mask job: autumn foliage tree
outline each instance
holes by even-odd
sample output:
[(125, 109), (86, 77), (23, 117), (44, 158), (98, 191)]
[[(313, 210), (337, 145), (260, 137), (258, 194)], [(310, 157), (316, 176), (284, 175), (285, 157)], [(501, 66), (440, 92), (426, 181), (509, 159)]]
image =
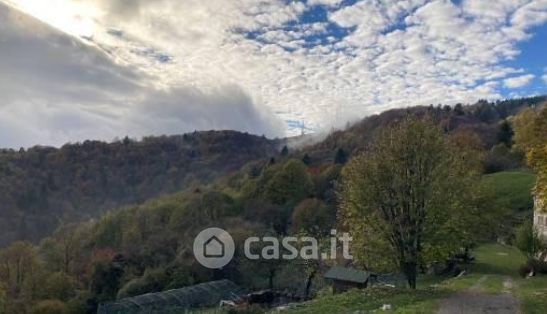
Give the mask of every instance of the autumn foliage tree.
[(547, 104), (537, 109), (529, 108), (525, 109), (516, 116), (514, 120), (515, 128), (515, 142), (518, 148), (524, 151), (526, 154), (528, 164), (537, 172), (537, 183), (535, 189), (535, 195), (543, 204), (547, 204)]
[(41, 278), (39, 260), (36, 250), (31, 243), (18, 241), (14, 243), (0, 252), (0, 282), (4, 283), (8, 301), (5, 305), (5, 312), (10, 313), (18, 313), (26, 311), (29, 303), (35, 296), (39, 287), (39, 279)]
[(294, 202), (307, 196), (310, 194), (313, 188), (313, 183), (306, 169), (306, 165), (298, 160), (289, 160), (278, 172), (274, 174), (272, 178), (266, 186), (265, 197), (273, 203), (276, 204), (282, 205), (288, 202)]
[(440, 129), (428, 121), (408, 117), (378, 134), (369, 150), (353, 159), (343, 171), (343, 182), (340, 195), (343, 218), (357, 244), (362, 245), (356, 250), (366, 253), (359, 255), (368, 262), (373, 263), (369, 250), (374, 250), (383, 255), (380, 259), (392, 259), (394, 266), (404, 273), (411, 288), (416, 288), (417, 269), (425, 259), (446, 256), (464, 245), (467, 240), (462, 234), (467, 232), (466, 227), (456, 223), (461, 217), (467, 214), (468, 207), (461, 206), (466, 195), (462, 190), (475, 169), (468, 169), (472, 163), (461, 157), (456, 149), (442, 133)]
[[(293, 212), (291, 221), (293, 231), (298, 234), (309, 237), (314, 237), (318, 241), (320, 246), (325, 242), (334, 224), (335, 218), (335, 214), (334, 210), (321, 200), (313, 198), (304, 200), (297, 206)], [(309, 297), (311, 286), (313, 281), (324, 264), (321, 259), (304, 259), (300, 261), (306, 273), (306, 279), (304, 287), (304, 291), (305, 299)]]

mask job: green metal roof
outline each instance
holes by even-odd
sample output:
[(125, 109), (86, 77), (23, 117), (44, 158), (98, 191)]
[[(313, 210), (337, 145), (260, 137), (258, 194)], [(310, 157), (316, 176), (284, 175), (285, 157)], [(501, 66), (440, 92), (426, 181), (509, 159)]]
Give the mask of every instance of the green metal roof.
[(327, 279), (350, 282), (358, 283), (363, 284), (361, 283), (366, 283), (370, 275), (368, 272), (363, 271), (352, 268), (348, 268), (339, 266), (334, 266), (326, 272), (324, 276)]

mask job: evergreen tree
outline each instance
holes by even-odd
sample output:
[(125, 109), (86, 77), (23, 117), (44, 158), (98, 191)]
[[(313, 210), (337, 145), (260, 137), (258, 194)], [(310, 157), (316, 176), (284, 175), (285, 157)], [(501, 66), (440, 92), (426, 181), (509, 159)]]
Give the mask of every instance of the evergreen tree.
[(309, 166), (311, 163), (311, 159), (308, 154), (305, 154), (302, 159), (302, 161), (305, 165)]
[(507, 147), (511, 147), (512, 145), (512, 141), (514, 133), (512, 127), (508, 121), (504, 120), (501, 124), (499, 129), (498, 136), (498, 140), (500, 143), (504, 143)]
[(339, 148), (336, 153), (335, 158), (335, 160), (334, 160), (336, 164), (345, 164), (347, 161), (347, 155), (345, 151), (341, 148)]
[(289, 150), (287, 146), (286, 145), (282, 148), (281, 152), (281, 156), (287, 156), (289, 154)]
[(465, 113), (463, 107), (464, 106), (460, 103), (459, 103), (455, 105), (454, 109), (454, 113), (459, 116), (464, 115)]

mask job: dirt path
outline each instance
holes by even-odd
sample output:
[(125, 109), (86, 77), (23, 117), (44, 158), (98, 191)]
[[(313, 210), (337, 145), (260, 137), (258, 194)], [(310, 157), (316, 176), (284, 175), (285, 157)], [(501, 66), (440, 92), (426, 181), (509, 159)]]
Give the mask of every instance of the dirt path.
[(480, 292), (480, 285), (488, 278), (484, 275), (468, 291), (456, 294), (442, 301), (440, 305), (439, 314), (473, 314), (478, 313), (521, 314), (519, 301), (512, 295), (510, 291), (513, 287), (514, 283), (511, 278), (506, 278), (504, 282), (505, 293), (494, 295)]

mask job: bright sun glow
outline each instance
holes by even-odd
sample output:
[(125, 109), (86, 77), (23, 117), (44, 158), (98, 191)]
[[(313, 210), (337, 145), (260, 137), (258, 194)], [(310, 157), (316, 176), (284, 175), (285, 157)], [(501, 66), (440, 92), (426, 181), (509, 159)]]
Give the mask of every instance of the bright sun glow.
[(74, 36), (91, 37), (95, 34), (97, 27), (95, 21), (100, 14), (100, 12), (97, 8), (83, 3), (64, 0), (6, 0), (7, 3), (32, 16), (64, 32)]

